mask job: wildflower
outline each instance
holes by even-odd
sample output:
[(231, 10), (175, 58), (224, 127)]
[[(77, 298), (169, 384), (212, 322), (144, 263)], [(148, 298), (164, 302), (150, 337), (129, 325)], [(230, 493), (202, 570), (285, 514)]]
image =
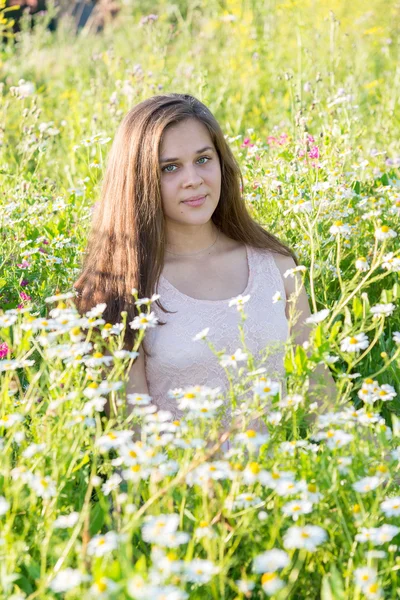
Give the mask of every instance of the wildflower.
[(361, 567), (354, 570), (354, 577), (357, 585), (362, 589), (371, 583), (375, 583), (377, 578), (377, 574), (376, 570), (369, 567)]
[(271, 573), (267, 572), (262, 575), (261, 579), (261, 583), (263, 591), (269, 596), (275, 595), (277, 592), (285, 586), (285, 582), (281, 579), (280, 579), (276, 573)]
[(66, 515), (60, 515), (53, 523), (53, 527), (56, 528), (60, 528), (65, 529), (73, 527), (77, 522), (79, 518), (79, 513), (77, 512), (71, 512), (70, 514)]
[(158, 322), (158, 318), (155, 316), (154, 312), (150, 312), (149, 314), (141, 313), (132, 320), (129, 324), (132, 329), (141, 329), (145, 330), (149, 328), (152, 328), (156, 326)]
[(249, 493), (242, 493), (236, 498), (233, 504), (233, 508), (248, 508), (256, 505), (262, 502), (261, 498), (253, 494)]
[(153, 294), (151, 298), (147, 298), (147, 297), (140, 299), (136, 300), (135, 303), (136, 306), (140, 306), (143, 304), (149, 305), (151, 303), (159, 299), (161, 295), (157, 294)]
[(7, 429), (10, 428), (17, 423), (21, 422), (25, 419), (24, 418), (21, 414), (17, 413), (12, 413), (8, 415), (7, 414), (0, 418), (0, 428), (1, 426)]
[(284, 537), (283, 541), (285, 549), (299, 549), (303, 548), (313, 553), (317, 548), (317, 546), (327, 540), (327, 532), (322, 527), (311, 525), (302, 527), (294, 526), (289, 528)]
[(133, 431), (125, 430), (119, 431), (111, 431), (105, 435), (100, 437), (96, 442), (96, 446), (98, 446), (101, 452), (106, 452), (113, 448), (117, 448), (123, 445), (130, 440), (133, 434)]
[(299, 515), (311, 513), (312, 511), (312, 503), (308, 501), (302, 500), (296, 500), (285, 504), (282, 508), (283, 513), (287, 516), (291, 516), (295, 522), (298, 519)]
[(280, 569), (284, 568), (290, 564), (290, 560), (289, 556), (285, 551), (278, 549), (272, 549), (261, 554), (256, 556), (253, 561), (253, 572), (255, 573), (274, 572)]
[(281, 422), (282, 418), (282, 413), (279, 411), (273, 411), (269, 413), (267, 417), (267, 422), (275, 426), (279, 424)]
[(269, 433), (259, 433), (252, 429), (250, 429), (242, 433), (237, 434), (234, 438), (234, 442), (245, 444), (251, 447), (255, 448), (259, 448), (269, 440)]
[(355, 539), (362, 542), (369, 541), (374, 545), (379, 545), (384, 543), (389, 542), (400, 532), (400, 528), (389, 524), (383, 524), (381, 527), (368, 529), (362, 528), (361, 534), (356, 535)]
[(328, 309), (324, 309), (320, 311), (315, 313), (311, 316), (306, 319), (305, 322), (308, 323), (319, 323), (326, 319), (330, 312), (330, 310)]
[(131, 464), (129, 468), (122, 471), (122, 474), (125, 480), (130, 481), (138, 482), (141, 480), (145, 480), (149, 478), (152, 472), (152, 468), (145, 468), (139, 464)]
[(196, 558), (188, 562), (184, 562), (182, 572), (182, 577), (187, 581), (194, 583), (204, 584), (209, 582), (215, 574), (219, 573), (219, 568), (211, 561), (203, 559)]
[(234, 476), (229, 462), (225, 461), (216, 461), (211, 463), (203, 463), (191, 471), (186, 476), (186, 483), (191, 486), (194, 485), (198, 485), (202, 486), (210, 480), (217, 480), (230, 479)]
[(378, 318), (382, 316), (385, 317), (390, 316), (394, 313), (393, 312), (396, 307), (393, 303), (390, 303), (386, 304), (378, 304), (370, 308), (372, 315), (373, 313), (373, 318)]
[(155, 543), (159, 544), (160, 540), (162, 541), (163, 536), (176, 532), (179, 524), (179, 515), (173, 513), (171, 514), (163, 514), (156, 516), (149, 516), (145, 518), (145, 522), (142, 528), (142, 537), (144, 541), (151, 543)]
[(366, 493), (377, 488), (382, 482), (381, 478), (375, 476), (371, 477), (366, 477), (354, 483), (352, 486), (354, 490), (360, 493)]
[(205, 339), (208, 334), (209, 330), (209, 328), (207, 327), (201, 331), (192, 338), (192, 341), (196, 341), (200, 340)]
[(30, 487), (36, 492), (37, 496), (44, 498), (42, 499), (47, 499), (52, 497), (56, 495), (56, 490), (55, 483), (48, 476), (42, 477), (34, 475), (29, 483)]
[(207, 522), (206, 521), (202, 521), (198, 524), (200, 525), (195, 529), (194, 534), (197, 538), (203, 538), (203, 537), (211, 539), (216, 537), (216, 534), (212, 528), (212, 527), (208, 526)]
[(348, 237), (350, 235), (351, 231), (350, 227), (348, 224), (344, 224), (341, 220), (337, 221), (330, 227), (329, 231), (332, 235), (341, 234)]
[(348, 467), (352, 464), (352, 460), (354, 460), (350, 457), (337, 457), (338, 469), (339, 473), (343, 474), (347, 474), (349, 471)]
[(242, 361), (247, 359), (247, 353), (244, 353), (240, 348), (238, 349), (237, 349), (233, 355), (228, 355), (224, 354), (220, 360), (220, 365), (223, 367), (234, 366), (232, 367), (237, 368), (237, 363), (238, 361)]
[(385, 240), (386, 239), (393, 238), (397, 236), (396, 232), (386, 225), (382, 225), (382, 226), (375, 230), (375, 238), (381, 241)]
[(133, 406), (146, 406), (150, 404), (153, 397), (149, 395), (144, 393), (134, 393), (132, 394), (127, 394), (127, 398), (128, 404), (129, 404)]
[(253, 590), (255, 586), (254, 582), (250, 580), (246, 580), (240, 579), (242, 580), (236, 580), (235, 582), (238, 587), (239, 592), (243, 594), (247, 594)]
[(104, 534), (95, 535), (89, 542), (87, 547), (87, 551), (89, 555), (98, 557), (103, 556), (117, 548), (120, 537), (115, 531), (110, 531)]
[(357, 258), (355, 264), (356, 269), (360, 271), (365, 271), (369, 270), (370, 265), (365, 257), (361, 256), (362, 257)]
[(382, 259), (383, 261), (381, 266), (384, 269), (396, 272), (400, 271), (400, 257), (394, 257), (394, 254), (395, 253), (391, 252), (385, 255), (384, 255)]
[(122, 478), (119, 475), (115, 473), (115, 474), (111, 475), (107, 481), (102, 485), (102, 490), (105, 496), (109, 495), (113, 490), (118, 489), (119, 484), (122, 482)]
[(341, 341), (341, 350), (344, 352), (357, 352), (368, 347), (369, 343), (368, 337), (363, 332), (353, 336), (347, 337)]
[(274, 396), (279, 393), (280, 389), (280, 384), (274, 381), (269, 378), (261, 377), (255, 382), (253, 386), (253, 393), (259, 395), (262, 400), (270, 396)]
[(288, 395), (284, 397), (284, 398), (280, 400), (279, 405), (280, 408), (292, 408), (296, 410), (300, 404), (304, 401), (304, 397), (302, 395), (298, 394), (291, 394), (293, 395)]
[(394, 342), (395, 342), (399, 344), (400, 342), (400, 332), (396, 331), (397, 332), (394, 332), (392, 337)]
[(79, 570), (71, 568), (67, 568), (67, 569), (60, 571), (52, 580), (49, 585), (49, 587), (53, 592), (57, 593), (61, 593), (66, 592), (80, 585), (84, 581), (89, 577), (83, 575)]
[(89, 590), (92, 596), (97, 599), (108, 598), (109, 594), (113, 594), (117, 591), (119, 586), (112, 580), (105, 577), (101, 577), (97, 580), (96, 580)]
[(231, 299), (229, 302), (229, 307), (236, 306), (238, 311), (244, 310), (243, 309), (243, 307), (245, 303), (249, 301), (251, 295), (246, 295), (244, 296), (241, 294), (236, 297)]
[(275, 303), (283, 299), (280, 291), (277, 291), (272, 297), (272, 302)]
[(300, 272), (305, 272), (307, 269), (308, 268), (303, 265), (299, 265), (294, 268), (286, 270), (284, 274), (285, 279), (286, 278), (289, 276), (294, 277), (295, 273)]
[(391, 516), (396, 516), (400, 515), (400, 496), (395, 496), (397, 497), (392, 497), (387, 499), (380, 504), (380, 506), (385, 515), (390, 517)]

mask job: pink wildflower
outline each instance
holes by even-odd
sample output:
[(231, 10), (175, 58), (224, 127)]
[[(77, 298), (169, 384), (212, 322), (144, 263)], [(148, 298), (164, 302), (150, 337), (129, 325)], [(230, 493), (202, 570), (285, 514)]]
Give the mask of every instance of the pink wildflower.
[(318, 146), (313, 146), (309, 152), (308, 156), (311, 158), (319, 158), (319, 150)]
[(7, 344), (7, 343), (3, 342), (5, 343), (0, 343), (0, 359), (2, 359), (7, 356), (7, 353), (11, 351)]
[(29, 267), (30, 265), (30, 263), (24, 259), (23, 259), (22, 263), (16, 265), (20, 268), (24, 269)]
[(20, 292), (20, 296), (23, 301), (27, 301), (31, 300), (31, 296), (30, 296), (24, 292)]

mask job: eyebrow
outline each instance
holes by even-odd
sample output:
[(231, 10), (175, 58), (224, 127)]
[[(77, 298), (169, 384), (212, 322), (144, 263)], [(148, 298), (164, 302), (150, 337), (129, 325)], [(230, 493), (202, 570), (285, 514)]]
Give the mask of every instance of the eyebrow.
[[(160, 159), (160, 163), (171, 162), (179, 161), (179, 158), (167, 158), (163, 159)], [(196, 150), (195, 154), (199, 154), (204, 152), (208, 150), (213, 150), (215, 149), (209, 146), (207, 146), (197, 151)]]

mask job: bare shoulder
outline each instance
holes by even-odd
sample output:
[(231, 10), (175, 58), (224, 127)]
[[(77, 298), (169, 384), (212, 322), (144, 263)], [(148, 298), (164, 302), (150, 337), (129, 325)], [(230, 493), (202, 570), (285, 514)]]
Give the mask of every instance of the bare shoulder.
[(284, 284), (286, 294), (286, 298), (288, 299), (293, 290), (294, 286), (290, 284), (294, 281), (290, 277), (286, 278), (284, 276), (285, 272), (290, 269), (295, 268), (296, 266), (295, 262), (292, 256), (287, 256), (273, 252), (271, 252), (272, 257), (273, 257), (282, 277)]

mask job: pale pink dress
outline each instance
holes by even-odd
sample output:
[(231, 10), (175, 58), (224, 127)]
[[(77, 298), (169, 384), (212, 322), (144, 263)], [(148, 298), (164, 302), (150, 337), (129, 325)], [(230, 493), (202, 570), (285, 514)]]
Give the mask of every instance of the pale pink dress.
[[(192, 341), (193, 336), (209, 326), (208, 337), (218, 351), (223, 350), (230, 355), (242, 346), (239, 335), (240, 313), (235, 306), (229, 307), (229, 300), (205, 300), (193, 298), (182, 293), (161, 275), (157, 288), (161, 303), (169, 310), (179, 311), (174, 314), (166, 314), (153, 303), (151, 308), (160, 321), (167, 321), (166, 325), (147, 329), (143, 343), (145, 347), (152, 355), (145, 360), (146, 377), (152, 401), (161, 409), (170, 411), (175, 419), (179, 419), (183, 413), (178, 407), (175, 398), (168, 397), (168, 390), (195, 385), (204, 385), (214, 388), (220, 386), (222, 391), (229, 389), (229, 383), (223, 368), (204, 340)], [(286, 390), (283, 364), (284, 344), (288, 337), (288, 321), (285, 314), (286, 294), (282, 278), (271, 251), (246, 245), (249, 274), (248, 283), (242, 295), (250, 295), (250, 299), (243, 305), (248, 318), (244, 324), (245, 342), (255, 359), (256, 368), (262, 366), (267, 369), (265, 375), (282, 382), (283, 391)], [(268, 347), (272, 347), (274, 351), (261, 365), (258, 360)], [(273, 296), (279, 290), (282, 299), (274, 303)], [(224, 424), (229, 422), (231, 411), (228, 405)], [(245, 361), (237, 364), (246, 367)]]

